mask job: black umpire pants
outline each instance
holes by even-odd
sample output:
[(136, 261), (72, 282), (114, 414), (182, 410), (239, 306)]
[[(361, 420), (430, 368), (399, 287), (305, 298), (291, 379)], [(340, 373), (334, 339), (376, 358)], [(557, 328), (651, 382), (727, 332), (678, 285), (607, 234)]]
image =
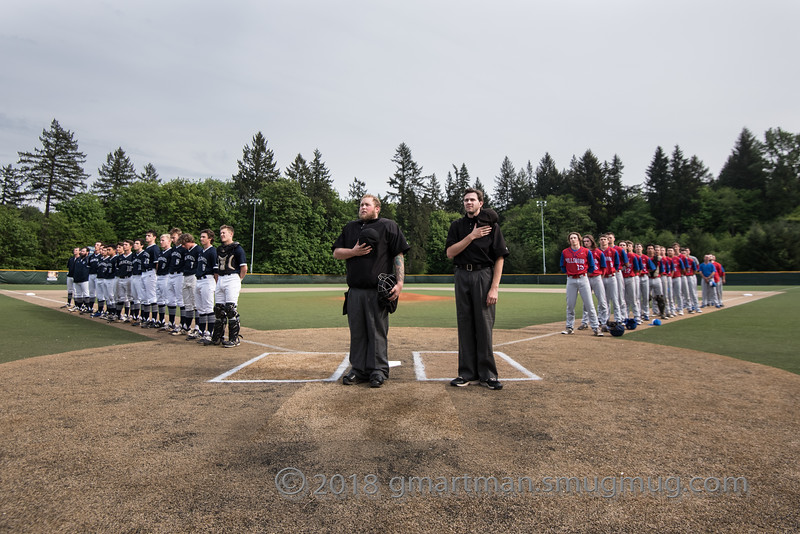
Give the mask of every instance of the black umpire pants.
[(497, 379), (496, 365), (493, 353), (492, 331), (495, 319), (495, 305), (487, 306), (486, 301), (493, 277), (493, 268), (486, 268), (475, 271), (469, 271), (457, 268), (455, 272), (455, 300), (456, 304), (459, 346), (458, 355), (459, 368), (458, 375), (467, 381)]
[(388, 311), (380, 306), (376, 289), (349, 288), (347, 303), (347, 314), (350, 331), (350, 362), (352, 369), (360, 379), (367, 379), (378, 378), (382, 381), (388, 378), (389, 372), (387, 335), (388, 331)]

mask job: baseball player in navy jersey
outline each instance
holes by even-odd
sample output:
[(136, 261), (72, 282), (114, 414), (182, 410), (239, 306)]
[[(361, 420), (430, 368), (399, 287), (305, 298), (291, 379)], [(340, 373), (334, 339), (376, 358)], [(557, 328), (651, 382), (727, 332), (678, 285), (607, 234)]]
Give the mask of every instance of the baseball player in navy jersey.
[(593, 253), (585, 247), (581, 246), (581, 235), (575, 231), (569, 234), (570, 246), (562, 251), (560, 262), (560, 269), (567, 275), (566, 298), (566, 329), (561, 333), (569, 335), (574, 334), (575, 307), (579, 292), (585, 308), (589, 310), (589, 323), (595, 336), (604, 336), (599, 327), (597, 315), (591, 295), (591, 290), (587, 274), (596, 270)]
[(144, 256), (144, 251), (142, 245), (142, 240), (137, 238), (133, 240), (132, 264), (131, 279), (131, 312), (132, 326), (139, 326), (141, 322), (140, 318), (141, 310), (141, 301), (144, 290), (144, 286), (142, 280), (142, 256)]
[(124, 240), (121, 245), (122, 252), (119, 256), (117, 267), (117, 284), (116, 289), (117, 307), (119, 319), (127, 323), (131, 322), (130, 315), (130, 309), (132, 298), (131, 278), (133, 267), (132, 241), (128, 240)]
[[(217, 248), (217, 266), (215, 275), (216, 281), (214, 313), (216, 317), (212, 334), (212, 344), (221, 344), (227, 349), (240, 345), (240, 318), (237, 307), (241, 284), (247, 272), (246, 256), (244, 250), (238, 242), (233, 241), (234, 229), (228, 225), (222, 225), (219, 232), (221, 244)], [(226, 324), (228, 325), (228, 339), (223, 342), (224, 332)]]
[[(592, 235), (587, 234), (583, 236), (583, 245), (592, 252), (596, 268), (593, 272), (587, 273), (588, 280), (592, 291), (597, 299), (597, 308), (598, 321), (601, 327), (607, 323), (609, 314), (609, 310), (605, 292), (605, 286), (603, 280), (603, 276), (606, 271), (606, 257), (598, 247)], [(584, 303), (583, 316), (578, 330), (584, 330), (589, 328), (589, 312), (585, 302)]]
[(61, 308), (66, 308), (72, 311), (76, 311), (78, 307), (73, 307), (72, 304), (74, 289), (74, 264), (80, 256), (80, 248), (78, 247), (73, 248), (73, 256), (68, 260), (67, 265), (67, 303)]
[(155, 324), (157, 296), (157, 280), (156, 269), (158, 258), (160, 255), (159, 247), (155, 242), (156, 238), (156, 234), (155, 230), (149, 230), (145, 235), (145, 247), (144, 252), (146, 256), (142, 260), (142, 277), (143, 293), (142, 300), (143, 304), (142, 313), (142, 328), (152, 327)]
[(98, 263), (103, 254), (102, 243), (96, 242), (94, 246), (94, 251), (90, 253), (87, 260), (89, 267), (89, 298), (88, 309), (90, 313), (94, 311), (93, 310), (96, 298), (96, 287)]
[(87, 309), (88, 297), (89, 293), (88, 284), (89, 277), (88, 254), (88, 248), (84, 247), (79, 250), (79, 257), (75, 260), (73, 268), (73, 279), (74, 299), (75, 305), (83, 314)]
[(180, 328), (176, 327), (172, 335), (187, 335), (193, 332), (191, 325), (195, 315), (195, 289), (197, 280), (196, 276), (197, 268), (197, 259), (200, 253), (200, 247), (195, 243), (194, 236), (188, 232), (180, 236), (179, 242), (184, 250), (183, 271), (182, 292), (183, 306), (181, 309), (181, 323)]
[(169, 234), (162, 234), (159, 239), (161, 251), (158, 256), (156, 263), (156, 301), (158, 316), (152, 326), (159, 328), (165, 328), (167, 323), (167, 305), (169, 290), (169, 269), (171, 257), (171, 239)]
[(111, 258), (113, 254), (112, 247), (104, 244), (100, 247), (101, 256), (98, 262), (97, 267), (96, 293), (97, 301), (97, 311), (91, 316), (96, 317), (106, 317), (105, 305), (107, 300), (112, 300), (108, 281), (112, 267), (111, 262)]
[(200, 232), (200, 244), (202, 248), (197, 261), (195, 295), (195, 305), (197, 312), (197, 320), (199, 335), (195, 336), (189, 335), (186, 339), (197, 339), (197, 342), (207, 346), (212, 344), (211, 332), (214, 327), (215, 320), (214, 311), (214, 294), (216, 286), (214, 275), (218, 260), (216, 249), (213, 245), (214, 233), (211, 229), (205, 229)]
[(167, 301), (169, 321), (162, 331), (172, 332), (177, 328), (180, 333), (180, 328), (175, 318), (178, 310), (183, 308), (183, 297), (182, 293), (183, 277), (183, 260), (186, 249), (180, 245), (178, 241), (183, 232), (178, 228), (173, 228), (170, 232), (172, 243), (172, 247), (170, 251), (169, 279)]
[(118, 281), (119, 261), (121, 256), (122, 248), (121, 243), (110, 245), (110, 269), (107, 283), (108, 287), (107, 300), (106, 304), (108, 311), (106, 318), (109, 322), (113, 322), (119, 318), (119, 313), (117, 309)]

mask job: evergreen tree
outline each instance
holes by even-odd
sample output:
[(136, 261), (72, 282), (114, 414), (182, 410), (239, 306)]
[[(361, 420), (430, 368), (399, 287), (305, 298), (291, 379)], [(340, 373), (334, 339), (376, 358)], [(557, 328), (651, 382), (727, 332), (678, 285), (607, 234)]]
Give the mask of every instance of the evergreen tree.
[(612, 163), (604, 162), (603, 167), (603, 172), (605, 179), (605, 200), (607, 208), (607, 216), (609, 222), (622, 215), (628, 205), (629, 199), (629, 192), (624, 186), (622, 182), (622, 173), (624, 166), (619, 156), (615, 154), (611, 162)]
[(333, 181), (330, 175), (330, 172), (323, 160), (321, 152), (315, 148), (313, 159), (309, 165), (309, 184), (306, 191), (307, 196), (311, 199), (314, 206), (322, 205), (329, 206), (331, 199), (335, 194), (333, 187)]
[[(479, 178), (480, 177), (476, 177), (475, 181), (472, 187), (483, 192), (484, 194), (484, 208), (494, 208), (493, 199), (491, 199), (488, 193)], [(463, 198), (463, 190), (462, 192), (462, 200)]]
[(721, 169), (718, 180), (715, 185), (719, 187), (730, 187), (736, 189), (740, 189), (765, 191), (767, 175), (766, 171), (767, 163), (764, 157), (764, 146), (752, 134), (748, 129), (744, 128), (740, 134), (732, 152)]
[(285, 174), (287, 178), (296, 182), (300, 185), (302, 191), (308, 196), (308, 190), (310, 183), (310, 170), (307, 162), (300, 152), (299, 152), (290, 166), (285, 169)]
[(24, 180), (20, 172), (13, 168), (11, 164), (2, 168), (2, 175), (0, 178), (0, 205), (12, 207), (21, 207), (27, 198), (24, 189)]
[(544, 198), (551, 195), (560, 195), (565, 193), (565, 183), (563, 175), (557, 168), (555, 162), (549, 153), (546, 153), (537, 166), (534, 176), (535, 188), (534, 186), (535, 196)]
[(425, 187), (424, 200), (430, 207), (433, 210), (441, 210), (444, 203), (440, 184), (435, 174), (435, 173), (428, 177)]
[(512, 185), (511, 196), (511, 207), (522, 205), (534, 197), (535, 193), (534, 170), (530, 159), (524, 168), (520, 168), (517, 173)]
[(499, 211), (503, 212), (510, 208), (512, 204), (513, 191), (514, 183), (516, 179), (516, 171), (508, 156), (505, 156), (500, 169), (500, 173), (495, 179), (494, 202), (495, 206)]
[(63, 129), (55, 118), (48, 130), (43, 130), (41, 138), (42, 148), (37, 148), (32, 152), (19, 152), (20, 171), (28, 183), (28, 191), (36, 200), (45, 202), (45, 218), (49, 218), (51, 207), (54, 203), (67, 200), (85, 189), (88, 176), (82, 169), (87, 157), (78, 148), (73, 132)]
[(403, 231), (412, 247), (406, 258), (406, 272), (411, 273), (423, 273), (425, 268), (425, 250), (423, 245), (428, 239), (430, 208), (425, 202), (425, 183), (421, 175), (422, 169), (414, 160), (410, 148), (404, 143), (400, 143), (392, 160), (396, 165), (395, 172), (388, 182), (392, 189), (388, 191), (389, 198), (396, 202), (396, 221)]
[(449, 171), (445, 186), (444, 199), (444, 209), (448, 211), (459, 213), (463, 210), (463, 198), (464, 192), (470, 185), (470, 176), (466, 166), (463, 162), (460, 168), (453, 164), (453, 176)]
[(144, 167), (143, 171), (140, 176), (140, 179), (144, 182), (152, 184), (159, 184), (160, 182), (159, 175), (155, 167), (152, 163), (147, 163)]
[(568, 192), (573, 195), (577, 202), (589, 206), (591, 219), (602, 228), (608, 223), (605, 206), (606, 195), (605, 184), (605, 179), (602, 166), (591, 150), (587, 150), (579, 160), (573, 156), (567, 176)]
[(133, 165), (123, 149), (120, 146), (115, 152), (107, 154), (107, 161), (98, 171), (99, 177), (92, 186), (92, 192), (98, 196), (103, 202), (108, 202), (116, 197), (121, 189), (130, 185), (137, 180), (137, 175)]
[(252, 147), (246, 144), (243, 149), (243, 159), (237, 161), (238, 171), (232, 178), (239, 197), (244, 203), (248, 203), (253, 199), (258, 198), (261, 191), (266, 185), (275, 181), (280, 177), (280, 172), (274, 159), (274, 152), (267, 147), (267, 141), (260, 131), (252, 138)]
[(348, 192), (348, 202), (359, 202), (362, 197), (367, 194), (366, 183), (362, 181), (358, 180), (358, 178), (354, 177), (353, 181), (350, 185)]
[(668, 218), (665, 210), (670, 192), (669, 159), (660, 146), (658, 146), (649, 166), (646, 171), (645, 194), (653, 216), (657, 222), (658, 228), (665, 228), (668, 222)]

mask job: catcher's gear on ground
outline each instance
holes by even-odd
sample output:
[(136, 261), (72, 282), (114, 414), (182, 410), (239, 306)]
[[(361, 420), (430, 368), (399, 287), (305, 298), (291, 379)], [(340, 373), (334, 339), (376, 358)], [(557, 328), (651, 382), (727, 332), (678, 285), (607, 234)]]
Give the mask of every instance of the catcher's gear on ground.
[(632, 318), (628, 318), (625, 322), (625, 326), (628, 330), (632, 330), (636, 329), (637, 325), (636, 319)]
[(665, 299), (663, 295), (658, 295), (654, 297), (656, 301), (658, 308), (660, 317), (663, 319), (665, 318), (665, 310), (666, 304)]
[(387, 309), (390, 314), (397, 310), (398, 299), (393, 300), (389, 300), (391, 293), (397, 282), (395, 275), (393, 274), (380, 273), (378, 276), (378, 301), (382, 308)]

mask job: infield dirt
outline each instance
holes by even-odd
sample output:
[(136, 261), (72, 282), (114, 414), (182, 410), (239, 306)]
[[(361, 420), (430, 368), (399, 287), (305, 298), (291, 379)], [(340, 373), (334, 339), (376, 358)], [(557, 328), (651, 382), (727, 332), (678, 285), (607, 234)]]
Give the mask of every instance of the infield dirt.
[[(243, 328), (246, 342), (237, 348), (204, 347), (157, 332), (146, 342), (45, 356), (0, 364), (0, 531), (65, 531), (440, 532), (489, 531), (512, 532), (702, 532), (788, 532), (800, 529), (800, 375), (726, 357), (577, 332), (574, 336), (550, 335), (564, 327), (553, 324), (495, 333), (496, 348), (542, 380), (506, 381), (502, 392), (475, 386), (454, 389), (445, 381), (418, 381), (414, 366), (413, 352), (453, 351), (457, 345), (455, 330), (430, 328), (389, 328), (390, 359), (400, 362), (382, 389), (328, 382), (232, 382), (236, 379), (312, 380), (333, 376), (349, 348), (346, 328), (260, 332)], [(456, 371), (454, 354), (422, 355), (429, 378)], [(271, 354), (216, 383), (211, 380), (266, 352)], [(510, 366), (503, 377), (527, 375)], [(646, 486), (637, 491), (638, 476)]]

